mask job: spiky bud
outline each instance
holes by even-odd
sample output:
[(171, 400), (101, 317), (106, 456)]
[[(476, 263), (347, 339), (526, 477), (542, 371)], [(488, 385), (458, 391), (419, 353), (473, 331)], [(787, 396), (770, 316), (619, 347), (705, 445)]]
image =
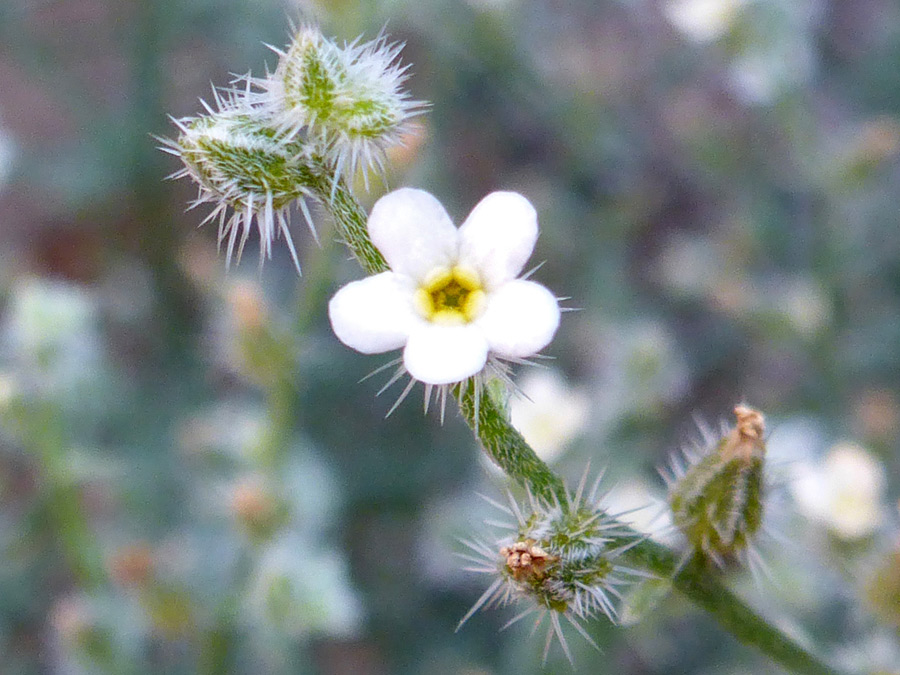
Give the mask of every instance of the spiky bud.
[(343, 173), (352, 176), (359, 166), (367, 169), (375, 165), (381, 169), (385, 150), (400, 143), (408, 130), (407, 121), (423, 109), (423, 103), (411, 99), (402, 86), (407, 77), (406, 70), (396, 60), (403, 45), (389, 42), (383, 37), (366, 43), (357, 41), (341, 46), (325, 38), (317, 28), (305, 25), (298, 30), (292, 42), (280, 56), (276, 71), (266, 79), (254, 81), (266, 91), (262, 99), (279, 127), (294, 137), (303, 130), (333, 162), (339, 178)]
[(531, 495), (521, 504), (510, 494), (508, 507), (491, 501), (515, 521), (503, 526), (510, 531), (496, 542), (473, 541), (464, 543), (477, 555), (462, 556), (477, 565), (467, 569), (492, 575), (494, 580), (461, 621), (460, 626), (481, 607), (502, 606), (519, 600), (529, 606), (507, 625), (535, 613), (539, 614), (537, 624), (550, 617), (544, 652), (545, 661), (554, 635), (571, 661), (571, 655), (561, 628), (561, 618), (565, 619), (584, 637), (593, 644), (579, 622), (603, 613), (613, 622), (618, 617), (614, 602), (620, 595), (618, 588), (627, 583), (636, 572), (619, 564), (618, 556), (637, 540), (629, 539), (619, 523), (605, 513), (596, 497), (599, 479), (587, 499), (583, 499), (584, 483), (583, 479), (574, 495), (569, 494), (564, 504), (542, 500)]
[(182, 160), (185, 168), (173, 174), (174, 178), (188, 176), (198, 184), (199, 194), (192, 207), (205, 203), (213, 204), (213, 209), (200, 224), (219, 219), (219, 244), (227, 239), (226, 264), (230, 265), (236, 247), (239, 260), (255, 219), (260, 235), (260, 262), (271, 255), (272, 241), (283, 234), (299, 272), (299, 263), (289, 230), (290, 210), (294, 203), (299, 204), (312, 230), (312, 223), (305, 201), (317, 179), (313, 153), (307, 144), (286, 139), (278, 133), (264, 113), (239, 99), (223, 101), (217, 97), (219, 110), (208, 109), (209, 115), (175, 120), (181, 134), (175, 141), (164, 139), (164, 149)]
[(746, 406), (739, 406), (734, 409), (737, 424), (721, 436), (715, 444), (699, 453), (686, 453), (688, 466), (679, 466), (673, 461), (674, 476), (670, 486), (669, 502), (674, 524), (684, 535), (693, 549), (720, 565), (743, 552), (761, 527), (763, 514), (763, 476), (765, 452), (764, 436), (764, 419), (761, 413)]

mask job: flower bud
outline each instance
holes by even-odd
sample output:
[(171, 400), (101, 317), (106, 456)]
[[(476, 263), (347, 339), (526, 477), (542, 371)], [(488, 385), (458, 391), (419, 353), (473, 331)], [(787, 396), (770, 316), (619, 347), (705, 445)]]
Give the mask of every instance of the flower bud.
[[(299, 272), (299, 263), (289, 230), (290, 208), (295, 201), (299, 204), (311, 228), (312, 224), (304, 201), (316, 179), (310, 148), (301, 142), (282, 139), (263, 113), (247, 104), (234, 100), (223, 103), (220, 99), (220, 110), (201, 117), (174, 120), (181, 133), (176, 141), (164, 140), (164, 149), (180, 158), (186, 167), (171, 177), (190, 176), (199, 186), (199, 195), (191, 207), (210, 202), (215, 207), (202, 223), (219, 219), (219, 244), (227, 238), (227, 265), (231, 260), (241, 230), (240, 242), (237, 246), (237, 257), (239, 261), (255, 218), (260, 235), (260, 262), (271, 255), (272, 242), (279, 234), (284, 236)], [(234, 213), (226, 219), (229, 208)]]
[(687, 539), (694, 550), (701, 553), (721, 565), (728, 559), (742, 552), (761, 526), (763, 512), (764, 420), (762, 414), (746, 406), (737, 406), (734, 411), (737, 421), (736, 426), (721, 437), (713, 448), (690, 463), (670, 485), (669, 501), (674, 523)]
[(402, 45), (388, 42), (382, 37), (370, 42), (360, 43), (356, 41), (342, 47), (324, 37), (317, 28), (305, 26), (298, 31), (293, 41), (281, 55), (275, 73), (265, 80), (256, 82), (268, 92), (263, 97), (276, 123), (294, 138), (305, 126), (307, 135), (318, 143), (321, 151), (333, 161), (338, 178), (345, 170), (351, 177), (359, 167), (381, 166), (385, 150), (402, 142), (409, 119), (421, 111), (422, 103), (410, 99), (408, 92), (401, 88), (407, 77), (406, 69), (396, 62)]
[(544, 654), (545, 661), (554, 635), (558, 639), (567, 657), (572, 658), (561, 628), (561, 616), (593, 645), (579, 622), (603, 614), (613, 621), (618, 618), (614, 600), (620, 597), (619, 587), (629, 582), (632, 571), (618, 565), (617, 558), (634, 540), (623, 542), (626, 535), (619, 524), (608, 516), (596, 500), (597, 484), (587, 499), (582, 499), (583, 480), (575, 494), (569, 495), (565, 504), (551, 503), (531, 496), (521, 505), (510, 495), (510, 509), (495, 503), (516, 521), (507, 525), (514, 533), (493, 544), (482, 542), (465, 542), (478, 556), (463, 556), (476, 564), (469, 570), (491, 574), (495, 578), (493, 582), (460, 622), (460, 626), (482, 606), (505, 605), (517, 600), (530, 605), (509, 623), (538, 612), (538, 624), (548, 615), (550, 625), (547, 635)]

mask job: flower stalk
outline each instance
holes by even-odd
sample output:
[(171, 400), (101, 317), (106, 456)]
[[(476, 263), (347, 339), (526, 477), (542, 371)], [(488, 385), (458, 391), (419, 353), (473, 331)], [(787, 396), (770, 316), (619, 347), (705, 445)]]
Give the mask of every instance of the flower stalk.
[[(358, 170), (380, 169), (385, 149), (400, 143), (406, 122), (424, 107), (401, 90), (406, 70), (395, 62), (400, 48), (383, 41), (339, 47), (305, 26), (281, 57), (275, 73), (261, 80), (248, 77), (246, 93), (231, 91), (207, 117), (179, 120), (180, 139), (163, 143), (186, 165), (177, 175), (190, 176), (201, 188), (196, 204), (208, 202), (215, 206), (207, 221), (219, 219), (219, 243), (226, 239), (229, 261), (236, 247), (238, 259), (255, 220), (260, 236), (260, 262), (271, 253), (271, 241), (282, 233), (300, 270), (286, 220), (294, 203), (306, 214), (305, 199), (316, 201), (332, 216), (338, 236), (371, 278), (346, 285), (329, 303), (329, 313), (335, 333), (346, 345), (365, 353), (380, 353), (404, 346), (403, 364), (391, 382), (406, 372), (413, 378), (401, 396), (401, 401), (417, 380), (426, 384), (426, 407), (434, 387), (439, 387), (442, 403), (451, 391), (462, 415), (489, 457), (546, 509), (555, 509), (552, 522), (578, 521), (580, 497), (570, 500), (564, 482), (538, 456), (511, 424), (503, 401), (493, 391), (492, 376), (509, 381), (501, 359), (517, 363), (539, 352), (551, 340), (559, 321), (558, 300), (537, 283), (517, 278), (537, 239), (536, 211), (521, 195), (494, 192), (483, 200), (457, 231), (436, 199), (420, 190), (399, 190), (381, 199), (368, 217), (347, 184)], [(595, 540), (598, 551), (586, 550), (580, 538), (574, 557), (538, 532), (529, 532), (501, 548), (501, 572), (510, 592), (534, 592), (550, 614), (563, 645), (558, 615), (572, 607), (577, 618), (593, 614), (575, 589), (589, 577), (602, 577), (599, 554), (612, 552), (634, 571), (671, 579), (675, 589), (711, 614), (740, 641), (752, 645), (789, 670), (810, 675), (831, 675), (837, 672), (762, 618), (728, 589), (703, 555), (695, 552), (686, 564), (678, 565), (675, 554), (595, 507), (586, 522), (602, 522), (606, 535)], [(701, 531), (699, 551), (717, 555), (731, 552), (731, 542), (744, 543), (758, 528), (759, 509), (751, 510), (745, 526), (713, 541), (705, 520), (684, 517), (681, 528)], [(416, 333), (391, 321), (370, 323), (370, 298), (401, 300), (386, 308), (407, 310), (414, 299)], [(692, 478), (726, 515), (745, 501), (719, 485), (731, 483), (715, 472)], [(751, 451), (724, 458), (747, 469), (757, 458), (754, 445), (741, 442), (732, 448)], [(528, 331), (516, 323), (522, 307), (530, 308)], [(400, 287), (388, 294), (368, 293), (383, 282)], [(674, 500), (693, 513), (692, 492)], [(457, 345), (462, 330), (469, 341), (464, 349), (445, 349)], [(758, 470), (747, 473), (746, 486), (757, 485)], [(433, 240), (438, 247), (427, 260), (419, 260)], [(495, 294), (485, 309), (483, 301), (487, 291)], [(450, 353), (457, 359), (449, 370), (445, 367)]]
[[(768, 622), (726, 587), (719, 577), (712, 572), (704, 560), (694, 557), (676, 573), (677, 557), (667, 548), (646, 538), (621, 554), (626, 563), (664, 578), (672, 578), (674, 588), (716, 618), (721, 625), (743, 643), (755, 647), (788, 670), (805, 675), (839, 675), (839, 671), (835, 670)], [(453, 388), (461, 414), (480, 442), (487, 455), (507, 474), (536, 497), (566, 503), (564, 482), (539, 458), (509, 421), (503, 409), (493, 397), (489, 388), (472, 379)], [(340, 182), (333, 191), (331, 181), (325, 180), (316, 186), (315, 196), (330, 214), (341, 237), (368, 275), (384, 271), (388, 266), (368, 237), (365, 212), (344, 184)], [(617, 528), (624, 540), (641, 536), (622, 522)]]

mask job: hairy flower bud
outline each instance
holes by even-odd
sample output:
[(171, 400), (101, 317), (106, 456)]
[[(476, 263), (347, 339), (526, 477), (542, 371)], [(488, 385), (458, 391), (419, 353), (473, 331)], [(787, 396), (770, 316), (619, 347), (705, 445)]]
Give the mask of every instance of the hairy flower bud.
[[(284, 236), (299, 272), (299, 263), (289, 230), (290, 207), (296, 202), (301, 208), (311, 228), (312, 224), (305, 202), (316, 179), (310, 146), (297, 140), (288, 140), (279, 135), (263, 112), (236, 98), (225, 102), (217, 97), (220, 109), (205, 116), (174, 120), (181, 133), (176, 141), (164, 139), (164, 149), (182, 160), (184, 168), (171, 176), (177, 178), (188, 176), (199, 186), (199, 194), (192, 207), (209, 202), (215, 206), (203, 223), (219, 219), (219, 244), (227, 238), (227, 265), (231, 262), (236, 244), (239, 261), (255, 218), (260, 234), (260, 262), (271, 255), (272, 242), (279, 234)], [(233, 215), (227, 217), (230, 208)]]
[(688, 467), (679, 466), (673, 462), (674, 477), (670, 485), (669, 501), (675, 525), (685, 536), (693, 549), (721, 565), (729, 558), (741, 553), (761, 527), (763, 513), (764, 419), (759, 412), (745, 406), (737, 406), (734, 411), (737, 420), (736, 425), (725, 433), (712, 448), (695, 457), (688, 457)]
[(476, 555), (461, 556), (476, 564), (468, 570), (490, 574), (495, 577), (493, 582), (462, 619), (460, 627), (481, 607), (510, 604), (515, 601), (525, 602), (529, 606), (506, 625), (511, 624), (534, 613), (538, 613), (537, 623), (550, 616), (544, 654), (545, 661), (554, 635), (558, 639), (567, 657), (571, 660), (571, 655), (561, 628), (561, 617), (566, 619), (580, 634), (593, 644), (579, 622), (602, 613), (615, 622), (618, 614), (613, 601), (621, 596), (618, 588), (627, 583), (634, 571), (618, 564), (618, 556), (636, 540), (628, 540), (620, 525), (605, 513), (596, 500), (599, 479), (587, 499), (583, 499), (584, 483), (583, 479), (574, 495), (569, 494), (565, 504), (547, 502), (529, 494), (526, 503), (519, 504), (510, 494), (509, 507), (491, 502), (516, 521), (505, 526), (513, 532), (492, 545), (482, 541), (464, 542)]
[(423, 103), (411, 99), (402, 86), (407, 77), (407, 69), (396, 62), (403, 44), (389, 43), (384, 37), (361, 43), (357, 40), (342, 47), (324, 37), (316, 27), (304, 26), (299, 29), (292, 42), (280, 56), (275, 73), (255, 83), (266, 91), (262, 99), (278, 125), (293, 137), (305, 128), (305, 133), (334, 164), (338, 178), (344, 173), (352, 177), (359, 166), (367, 169), (375, 165), (381, 169), (385, 150), (402, 142), (410, 118), (421, 112)]

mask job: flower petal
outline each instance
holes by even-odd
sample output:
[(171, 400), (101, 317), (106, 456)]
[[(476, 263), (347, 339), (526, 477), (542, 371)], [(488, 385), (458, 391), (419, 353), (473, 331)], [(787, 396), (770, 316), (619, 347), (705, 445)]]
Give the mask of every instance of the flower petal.
[(329, 316), (334, 333), (346, 345), (365, 354), (379, 353), (399, 348), (404, 345), (413, 326), (418, 320), (412, 304), (413, 289), (407, 279), (392, 272), (385, 272), (361, 280), (352, 282), (341, 288), (329, 302)]
[(410, 276), (419, 282), (436, 267), (452, 267), (456, 259), (458, 238), (457, 231), (441, 203), (428, 192), (410, 188), (401, 188), (380, 198), (373, 207), (368, 220), (368, 230), (374, 244), (384, 256), (393, 271)]
[(406, 345), (403, 357), (405, 367), (412, 377), (427, 384), (440, 385), (458, 382), (478, 373), (484, 368), (488, 353), (488, 345), (481, 331), (472, 324), (455, 326), (451, 326), (422, 323), (413, 330)]
[(538, 234), (537, 215), (531, 203), (523, 196), (514, 192), (494, 192), (489, 194), (477, 204), (459, 230), (460, 242), (460, 264), (473, 266), (480, 273), (482, 282), (489, 289), (496, 288), (517, 276), (532, 253)]
[(505, 284), (488, 296), (488, 305), (484, 314), (474, 323), (483, 331), (492, 351), (502, 357), (523, 358), (533, 355), (549, 344), (555, 334), (560, 318), (558, 302), (551, 292), (543, 286), (531, 281), (515, 280)]

